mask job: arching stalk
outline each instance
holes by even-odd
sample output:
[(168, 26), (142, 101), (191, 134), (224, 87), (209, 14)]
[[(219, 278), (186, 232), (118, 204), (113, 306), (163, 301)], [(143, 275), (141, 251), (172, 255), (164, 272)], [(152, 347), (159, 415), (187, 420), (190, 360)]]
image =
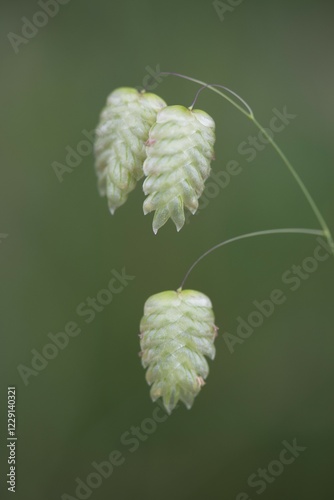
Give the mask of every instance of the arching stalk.
[(307, 229), (299, 228), (285, 228), (281, 229), (275, 229), (259, 231), (240, 235), (230, 239), (224, 241), (212, 247), (200, 256), (191, 266), (187, 272), (178, 290), (182, 290), (183, 287), (192, 270), (196, 267), (198, 263), (208, 255), (217, 249), (229, 244), (240, 240), (245, 239), (261, 236), (277, 234), (304, 234), (320, 236), (325, 236), (324, 231), (320, 230)]
[[(249, 118), (267, 139), (284, 163), (297, 183), (303, 193), (319, 223), (328, 242), (334, 257), (334, 241), (330, 230), (322, 214), (310, 193), (301, 178), (276, 142), (272, 137), (258, 121), (255, 117), (253, 112), (249, 105), (237, 94), (233, 91), (221, 85), (209, 84), (200, 80), (177, 73), (171, 72), (161, 72), (160, 75), (171, 75), (185, 79), (201, 85), (203, 88), (198, 91), (191, 107), (192, 108), (201, 90), (208, 89), (218, 94), (229, 102), (244, 115)], [(243, 107), (229, 96), (225, 92), (229, 93), (238, 99), (244, 107)], [(219, 88), (222, 88), (226, 91), (219, 90)]]

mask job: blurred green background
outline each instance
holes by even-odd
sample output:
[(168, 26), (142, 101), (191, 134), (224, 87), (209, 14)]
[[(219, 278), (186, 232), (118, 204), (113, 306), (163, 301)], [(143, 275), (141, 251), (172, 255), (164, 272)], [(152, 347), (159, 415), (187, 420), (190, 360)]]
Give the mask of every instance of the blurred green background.
[[(143, 193), (139, 187), (113, 218), (97, 193), (93, 154), (82, 157), (80, 163), (59, 182), (52, 166), (56, 161), (64, 164), (68, 145), (76, 150), (85, 130), (92, 131), (108, 94), (117, 86), (141, 86), (150, 68), (183, 73), (210, 82), (226, 84), (250, 102), (260, 122), (267, 127), (275, 108), (297, 115), (275, 138), (293, 162), (334, 230), (333, 118), (334, 114), (333, 6), (329, 1), (235, 2), (221, 2), (220, 17), (210, 1), (71, 1), (59, 6), (59, 12), (26, 43), (19, 43), (16, 54), (7, 33), (22, 35), (23, 17), (31, 20), (41, 8), (36, 1), (2, 2), (1, 12), (1, 93), (2, 144), (0, 244), (1, 302), (1, 490), (7, 496), (6, 403), (8, 385), (17, 387), (17, 498), (38, 500), (67, 498), (122, 499), (253, 499), (259, 497), (275, 500), (327, 498), (331, 494), (334, 437), (333, 420), (333, 296), (334, 260), (329, 258), (301, 280), (297, 291), (282, 281), (282, 275), (312, 255), (317, 244), (314, 236), (273, 236), (236, 243), (210, 255), (191, 275), (186, 285), (211, 296), (220, 333), (216, 341), (217, 355), (206, 384), (190, 412), (181, 406), (165, 421), (154, 426), (150, 420), (156, 407), (151, 401), (139, 357), (138, 326), (146, 299), (155, 292), (177, 288), (188, 267), (204, 250), (225, 239), (245, 232), (278, 227), (318, 227), (314, 216), (288, 171), (268, 145), (251, 163), (237, 149), (257, 129), (222, 98), (208, 91), (201, 93), (197, 106), (214, 116), (217, 128), (215, 172), (224, 171), (229, 160), (236, 160), (243, 171), (215, 196), (208, 194), (209, 202), (178, 234), (170, 220), (155, 237), (151, 228), (152, 215), (142, 216)], [(253, 300), (266, 300), (274, 289), (282, 289), (287, 300), (231, 353), (222, 334), (237, 335), (237, 317), (247, 318), (255, 308)], [(62, 332), (67, 322), (76, 322), (81, 331), (44, 369), (28, 377), (26, 386), (18, 372), (18, 365), (31, 366), (32, 348), (40, 352), (50, 341), (48, 334)], [(112, 270), (121, 271), (136, 277), (89, 323), (75, 312), (78, 305), (107, 286)], [(249, 477), (279, 457), (284, 439), (291, 444), (294, 439), (307, 450), (268, 483), (263, 493), (246, 483)], [(173, 77), (165, 77), (153, 90), (170, 104), (190, 105), (199, 86)], [(113, 450), (121, 452), (123, 462), (98, 487), (76, 493), (76, 477), (85, 482), (94, 469), (92, 463), (106, 461)], [(145, 429), (136, 444), (124, 444), (124, 433), (132, 434), (132, 426)]]

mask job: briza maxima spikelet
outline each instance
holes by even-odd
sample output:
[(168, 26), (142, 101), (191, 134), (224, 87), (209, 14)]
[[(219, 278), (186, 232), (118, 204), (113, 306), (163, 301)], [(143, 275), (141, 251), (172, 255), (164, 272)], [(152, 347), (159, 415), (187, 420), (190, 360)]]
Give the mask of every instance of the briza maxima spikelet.
[(171, 217), (178, 231), (183, 227), (185, 221), (184, 206), (194, 215), (198, 207), (198, 200), (204, 189), (204, 184), (211, 171), (210, 163), (214, 156), (213, 148), (215, 140), (215, 124), (213, 120), (206, 112), (199, 110), (194, 110), (177, 105), (166, 107), (158, 113), (156, 124), (152, 126), (146, 148), (147, 156), (143, 167), (146, 178), (143, 185), (144, 194), (148, 195), (144, 202), (144, 214), (155, 211), (153, 222), (153, 230), (155, 234)]
[(107, 196), (110, 212), (113, 214), (117, 208), (124, 204), (129, 194), (135, 187), (137, 182), (143, 175), (143, 163), (146, 156), (145, 146), (150, 128), (155, 121), (158, 111), (165, 107), (166, 103), (157, 95), (150, 93), (140, 92), (133, 88), (122, 87), (115, 90), (109, 96), (106, 104), (100, 116), (100, 121), (96, 130), (95, 151), (95, 166), (98, 179), (98, 188), (101, 196)]
[(146, 380), (151, 387), (150, 394), (153, 401), (161, 397), (168, 414), (172, 411), (180, 399), (189, 410), (196, 396), (199, 392), (209, 372), (208, 364), (204, 356), (214, 359), (215, 353), (214, 341), (217, 328), (214, 323), (214, 316), (210, 299), (205, 295), (197, 291), (191, 290), (167, 291), (153, 295), (145, 302), (144, 315), (140, 324), (140, 331), (141, 357), (144, 368), (148, 368), (146, 374)]

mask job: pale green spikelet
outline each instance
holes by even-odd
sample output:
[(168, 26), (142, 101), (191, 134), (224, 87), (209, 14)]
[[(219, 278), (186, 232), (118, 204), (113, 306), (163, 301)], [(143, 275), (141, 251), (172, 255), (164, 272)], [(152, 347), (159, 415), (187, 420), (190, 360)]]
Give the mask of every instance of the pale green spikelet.
[(150, 128), (155, 121), (158, 111), (165, 107), (166, 103), (158, 96), (152, 93), (138, 92), (135, 88), (121, 87), (112, 92), (109, 96), (106, 104), (100, 116), (100, 120), (96, 130), (95, 151), (95, 166), (98, 179), (98, 188), (101, 196), (107, 196), (110, 212), (113, 214), (117, 208), (124, 204), (129, 194), (135, 187), (137, 182), (143, 175), (143, 163), (146, 156), (145, 146)]
[(145, 214), (155, 210), (153, 221), (153, 230), (155, 234), (171, 217), (178, 231), (183, 227), (185, 221), (184, 206), (193, 214), (197, 212), (198, 200), (204, 189), (204, 184), (211, 171), (210, 163), (214, 156), (213, 148), (215, 140), (215, 124), (213, 120), (206, 112), (199, 110), (193, 110), (177, 105), (167, 107), (158, 112), (156, 124), (150, 130), (146, 150), (147, 156), (143, 167), (146, 178), (143, 185), (144, 192), (147, 196), (143, 206)]
[(209, 372), (208, 364), (204, 356), (214, 359), (215, 353), (214, 340), (216, 336), (217, 328), (214, 324), (214, 316), (210, 299), (205, 295), (197, 291), (191, 290), (161, 292), (150, 297), (145, 303), (144, 314), (140, 324), (140, 337), (142, 364), (147, 369), (146, 380), (151, 387), (150, 394), (153, 401), (161, 397), (168, 414), (172, 411), (180, 399), (189, 410), (196, 396), (199, 392)]

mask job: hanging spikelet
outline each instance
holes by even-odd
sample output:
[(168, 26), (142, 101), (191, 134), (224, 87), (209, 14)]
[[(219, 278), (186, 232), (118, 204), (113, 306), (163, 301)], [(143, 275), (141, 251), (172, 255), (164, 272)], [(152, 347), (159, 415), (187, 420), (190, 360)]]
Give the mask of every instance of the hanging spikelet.
[(215, 140), (215, 124), (212, 118), (202, 110), (192, 110), (179, 105), (166, 107), (158, 113), (156, 124), (151, 128), (146, 150), (147, 154), (143, 169), (146, 176), (143, 187), (144, 193), (148, 196), (144, 202), (144, 213), (146, 214), (154, 210), (153, 229), (155, 234), (171, 217), (178, 231), (183, 227), (185, 221), (184, 206), (194, 215), (198, 207), (198, 200), (204, 189), (204, 183), (210, 173), (210, 163), (214, 155), (213, 148)]
[(137, 182), (143, 175), (143, 163), (146, 156), (145, 147), (149, 130), (155, 121), (157, 112), (167, 105), (160, 97), (151, 93), (139, 92), (133, 88), (122, 87), (115, 90), (109, 95), (106, 105), (101, 114), (99, 124), (96, 131), (95, 152), (96, 161), (95, 165), (98, 178), (98, 188), (101, 196), (107, 196), (109, 208), (112, 213), (127, 200), (128, 195), (135, 187)]
[(140, 326), (141, 350), (143, 368), (149, 367), (146, 373), (146, 379), (151, 388), (150, 394), (153, 402), (161, 396), (166, 409), (170, 414), (180, 399), (189, 410), (196, 396), (199, 392), (209, 372), (208, 364), (204, 356), (214, 359), (215, 353), (214, 341), (217, 329), (214, 323), (214, 316), (210, 299), (202, 293), (190, 290), (167, 291), (153, 295), (145, 302), (144, 313)]

